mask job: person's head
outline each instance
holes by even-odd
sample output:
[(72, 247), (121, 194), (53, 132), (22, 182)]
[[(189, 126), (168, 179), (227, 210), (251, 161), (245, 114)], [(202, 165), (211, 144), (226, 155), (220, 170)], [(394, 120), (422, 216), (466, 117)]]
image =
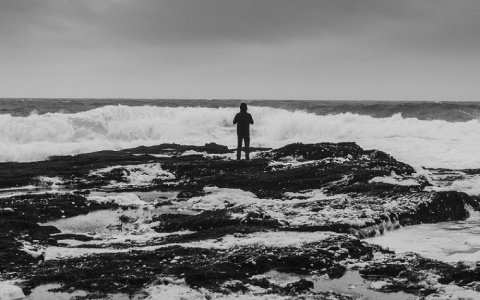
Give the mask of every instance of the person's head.
[(245, 112), (247, 111), (247, 104), (245, 103), (241, 103), (240, 106), (240, 111)]

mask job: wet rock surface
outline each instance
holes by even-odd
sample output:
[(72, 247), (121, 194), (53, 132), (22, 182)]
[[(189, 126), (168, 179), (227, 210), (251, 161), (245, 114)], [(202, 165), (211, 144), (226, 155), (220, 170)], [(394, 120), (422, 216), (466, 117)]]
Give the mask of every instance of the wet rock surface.
[[(358, 269), (365, 279), (386, 282), (379, 290), (386, 292), (403, 291), (419, 297), (439, 293), (439, 285), (452, 284), (474, 290), (480, 278), (478, 269), (426, 259), (416, 254), (400, 255), (360, 240), (401, 226), (466, 219), (470, 208), (479, 210), (478, 198), (456, 191), (437, 192), (425, 190), (431, 183), (409, 166), (380, 151), (363, 149), (354, 143), (321, 144), (293, 144), (277, 149), (257, 149), (251, 161), (233, 161), (234, 151), (222, 145), (188, 146), (169, 144), (116, 151), (104, 151), (73, 156), (55, 157), (43, 162), (0, 164), (0, 187), (5, 188), (34, 185), (47, 191), (36, 193), (5, 194), (0, 200), (0, 280), (22, 279), (25, 294), (41, 284), (61, 283), (60, 291), (83, 290), (98, 296), (114, 293), (148, 295), (148, 287), (157, 285), (172, 287), (176, 281), (195, 291), (203, 290), (218, 295), (233, 293), (323, 299), (353, 299), (353, 296), (312, 289), (314, 277), (340, 278), (351, 268)], [(42, 223), (85, 215), (92, 212), (112, 209), (122, 211), (114, 225), (126, 238), (105, 238), (100, 235), (87, 232), (63, 232), (54, 226)], [(281, 285), (263, 276), (271, 270), (304, 276), (301, 280)], [(84, 249), (85, 255), (60, 255)], [(48, 258), (50, 249), (58, 252), (59, 257)]]
[[(83, 258), (78, 258), (61, 261), (45, 261), (37, 272), (26, 276), (28, 283), (27, 290), (31, 287), (44, 283), (57, 282), (62, 283), (61, 291), (67, 291), (73, 288), (93, 292), (103, 291), (128, 293), (140, 290), (143, 286), (153, 283), (158, 276), (173, 276), (184, 280), (191, 287), (204, 288), (221, 293), (226, 292), (223, 287), (225, 283), (236, 279), (244, 289), (246, 284), (260, 286), (266, 282), (254, 280), (251, 276), (260, 275), (273, 269), (283, 272), (299, 274), (309, 274), (313, 272), (320, 274), (326, 274), (333, 278), (341, 277), (347, 268), (340, 263), (346, 259), (370, 260), (375, 247), (347, 236), (338, 236), (319, 243), (311, 243), (301, 248), (288, 247), (282, 248), (260, 246), (234, 247), (228, 250), (193, 248), (186, 248), (179, 246), (173, 246), (162, 248), (152, 251), (133, 251), (126, 253), (93, 255)], [(298, 285), (294, 284), (283, 287), (276, 287), (281, 294), (290, 294), (304, 290), (308, 285), (303, 281)], [(343, 249), (340, 255), (333, 250)], [(267, 286), (276, 286), (269, 282)]]
[[(39, 249), (48, 245), (53, 245), (57, 244), (57, 240), (63, 238), (60, 236), (55, 236), (62, 231), (52, 226), (44, 226), (37, 224), (52, 220), (75, 216), (93, 211), (116, 207), (116, 205), (101, 204), (94, 202), (88, 202), (84, 197), (70, 194), (29, 194), (25, 195), (9, 197), (0, 200), (0, 273), (6, 278), (13, 278), (17, 272), (24, 272), (37, 267), (38, 262), (44, 259), (43, 253), (36, 254), (35, 248)], [(31, 250), (25, 251), (24, 243), (36, 245)]]
[(401, 257), (396, 257), (390, 256), (375, 262), (359, 271), (366, 278), (382, 278), (388, 280), (381, 290), (390, 292), (401, 290), (421, 296), (426, 296), (437, 292), (437, 289), (433, 286), (426, 285), (425, 282), (436, 282), (447, 285), (454, 284), (462, 287), (475, 286), (471, 283), (478, 283), (480, 274), (480, 268), (473, 269), (461, 263), (453, 264), (446, 263), (424, 258), (414, 253), (410, 253)]
[(14, 219), (25, 220), (37, 223), (42, 223), (61, 218), (66, 218), (88, 213), (92, 211), (119, 207), (113, 203), (106, 204), (89, 201), (83, 196), (73, 194), (45, 193), (43, 194), (30, 194), (5, 198), (0, 201), (0, 220)]

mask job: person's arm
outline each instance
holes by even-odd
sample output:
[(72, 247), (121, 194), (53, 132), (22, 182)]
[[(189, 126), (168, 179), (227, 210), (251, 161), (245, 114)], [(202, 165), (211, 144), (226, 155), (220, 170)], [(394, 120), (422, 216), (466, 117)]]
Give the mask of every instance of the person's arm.
[(237, 113), (234, 118), (233, 123), (233, 124), (237, 124), (238, 120), (238, 113)]
[(253, 118), (252, 117), (250, 113), (249, 116), (249, 122), (250, 124), (254, 124)]

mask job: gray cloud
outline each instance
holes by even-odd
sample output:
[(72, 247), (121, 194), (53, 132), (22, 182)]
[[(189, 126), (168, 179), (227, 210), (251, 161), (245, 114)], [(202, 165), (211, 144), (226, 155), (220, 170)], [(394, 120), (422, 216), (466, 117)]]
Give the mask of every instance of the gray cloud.
[(133, 1), (129, 0), (81, 1), (55, 0), (30, 1), (24, 0), (8, 0), (0, 2), (0, 36), (14, 42), (31, 42), (54, 41), (71, 45), (95, 46), (135, 43), (150, 45), (173, 46), (232, 44), (280, 44), (300, 40), (327, 40), (333, 38), (355, 38), (360, 36), (375, 41), (397, 45), (402, 43), (406, 46), (451, 46), (450, 39), (457, 45), (476, 46), (480, 24), (477, 20), (480, 6), (476, 0), (449, 1), (445, 0), (407, 1), (383, 0), (296, 0), (147, 0)]
[[(362, 87), (358, 91), (365, 94), (376, 89), (376, 80), (381, 76), (383, 82), (391, 88), (392, 94), (408, 87), (419, 91), (420, 86), (409, 81), (413, 73), (425, 79), (431, 76), (429, 86), (452, 79), (470, 83), (480, 67), (477, 57), (480, 46), (480, 5), (477, 0), (220, 0), (41, 0), (5, 0), (0, 2), (0, 41), (2, 45), (0, 80), (22, 82), (21, 72), (30, 74), (30, 80), (48, 80), (47, 87), (52, 82), (62, 81), (78, 90), (88, 78), (95, 78), (94, 88), (97, 81), (109, 87), (115, 86), (114, 80), (137, 83), (143, 80), (134, 90), (156, 90), (155, 83), (145, 86), (147, 78), (155, 78), (178, 88), (170, 93), (186, 93), (182, 87), (185, 78), (196, 81), (188, 97), (194, 97), (195, 92), (207, 93), (219, 81), (238, 93), (242, 88), (235, 88), (237, 81), (252, 89), (251, 95), (268, 93), (255, 80), (263, 81), (270, 92), (276, 86), (295, 81), (302, 91), (297, 94), (315, 96), (342, 94), (338, 87), (349, 85)], [(445, 68), (465, 70), (465, 77), (449, 77)], [(318, 88), (315, 82), (329, 82), (335, 89)], [(35, 91), (41, 91), (41, 84), (35, 84)], [(349, 97), (356, 94), (354, 89), (348, 92)], [(99, 89), (99, 93), (107, 97), (107, 92)], [(474, 91), (473, 83), (466, 88)], [(202, 76), (187, 76), (193, 72)], [(281, 93), (272, 92), (272, 98)]]
[(16, 0), (8, 0), (0, 3), (1, 25), (2, 35), (10, 33), (25, 34), (30, 38), (37, 33), (48, 35), (66, 33), (89, 29), (106, 38), (120, 38), (154, 43), (171, 42), (187, 43), (229, 40), (240, 42), (256, 41), (263, 42), (288, 39), (339, 31), (355, 31), (365, 27), (379, 19), (396, 18), (398, 13), (404, 14), (408, 13), (403, 6), (398, 6), (399, 1), (357, 1), (335, 0), (326, 1), (310, 0), (291, 1), (287, 0), (170, 0), (147, 0), (133, 1), (127, 0), (85, 1), (46, 0), (38, 1)]

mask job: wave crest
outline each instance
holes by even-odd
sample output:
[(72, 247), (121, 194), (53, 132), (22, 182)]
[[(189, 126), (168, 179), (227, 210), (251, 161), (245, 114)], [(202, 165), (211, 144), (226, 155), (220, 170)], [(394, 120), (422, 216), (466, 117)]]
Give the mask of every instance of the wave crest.
[[(108, 149), (118, 149), (164, 143), (171, 143), (201, 145), (212, 142), (226, 145), (232, 148), (236, 146), (235, 127), (232, 123), (237, 108), (174, 107), (138, 106), (112, 105), (72, 114), (62, 112), (39, 115), (35, 113), (25, 117), (13, 117), (9, 115), (0, 115), (0, 161), (26, 161), (41, 160), (53, 155), (68, 155)], [(477, 119), (464, 122), (450, 122), (438, 120), (429, 121), (403, 117), (399, 114), (383, 118), (347, 113), (328, 115), (319, 115), (302, 111), (291, 111), (277, 108), (249, 106), (255, 123), (251, 128), (252, 146), (278, 147), (290, 143), (297, 142), (308, 143), (353, 141), (365, 148), (382, 150), (388, 152), (398, 159), (412, 164), (439, 167), (480, 167), (480, 159), (475, 156), (480, 143), (480, 125)]]

